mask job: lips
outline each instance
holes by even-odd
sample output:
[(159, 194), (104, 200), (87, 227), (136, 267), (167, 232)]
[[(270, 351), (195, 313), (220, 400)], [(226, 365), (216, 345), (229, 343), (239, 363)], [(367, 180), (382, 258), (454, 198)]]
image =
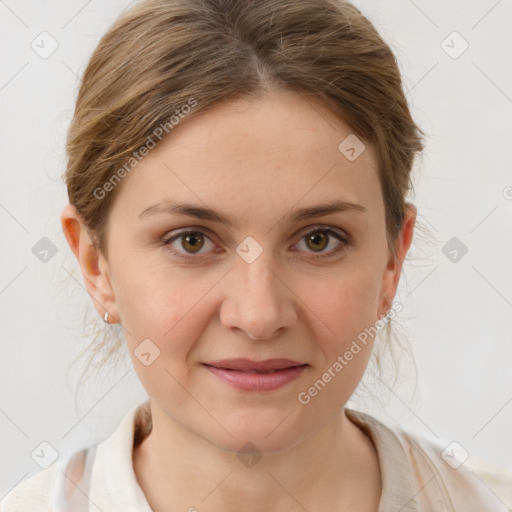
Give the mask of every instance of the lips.
[(273, 359), (262, 361), (256, 361), (241, 358), (203, 363), (206, 370), (220, 380), (231, 387), (243, 392), (256, 392), (260, 393), (273, 391), (281, 388), (291, 383), (300, 377), (307, 369), (310, 365), (287, 359)]
[(274, 373), (280, 370), (300, 366), (305, 366), (305, 364), (294, 360), (286, 359), (271, 359), (260, 361), (256, 361), (243, 358), (237, 358), (233, 359), (229, 359), (204, 363), (208, 366), (226, 370), (233, 370), (251, 373)]

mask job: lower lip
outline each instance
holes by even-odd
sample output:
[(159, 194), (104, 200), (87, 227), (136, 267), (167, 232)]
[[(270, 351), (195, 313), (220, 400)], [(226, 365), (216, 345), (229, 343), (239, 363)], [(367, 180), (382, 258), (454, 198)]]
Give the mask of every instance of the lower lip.
[(296, 366), (284, 369), (271, 373), (261, 373), (247, 372), (217, 368), (212, 366), (203, 365), (212, 373), (225, 382), (238, 389), (246, 391), (269, 391), (277, 389), (296, 379), (306, 369), (307, 365)]

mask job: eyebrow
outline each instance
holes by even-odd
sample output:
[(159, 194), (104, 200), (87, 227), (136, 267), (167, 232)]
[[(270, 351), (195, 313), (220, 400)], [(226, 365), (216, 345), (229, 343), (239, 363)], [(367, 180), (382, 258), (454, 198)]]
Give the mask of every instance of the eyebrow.
[[(179, 215), (183, 215), (200, 219), (221, 223), (229, 227), (233, 227), (233, 222), (222, 213), (200, 205), (180, 202), (165, 201), (148, 207), (139, 214), (140, 219), (159, 214)], [(334, 200), (330, 202), (295, 210), (284, 216), (292, 222), (296, 222), (307, 219), (343, 212), (367, 212), (367, 210), (363, 205), (348, 201), (338, 200)]]

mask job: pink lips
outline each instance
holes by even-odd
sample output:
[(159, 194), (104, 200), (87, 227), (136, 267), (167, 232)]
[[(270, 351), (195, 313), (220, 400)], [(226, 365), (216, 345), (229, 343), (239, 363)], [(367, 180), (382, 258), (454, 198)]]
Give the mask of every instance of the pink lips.
[(223, 381), (238, 389), (246, 391), (269, 391), (279, 388), (292, 381), (297, 378), (305, 369), (309, 365), (288, 359), (273, 359), (262, 361), (253, 361), (248, 359), (238, 358), (207, 363), (203, 363), (207, 369)]

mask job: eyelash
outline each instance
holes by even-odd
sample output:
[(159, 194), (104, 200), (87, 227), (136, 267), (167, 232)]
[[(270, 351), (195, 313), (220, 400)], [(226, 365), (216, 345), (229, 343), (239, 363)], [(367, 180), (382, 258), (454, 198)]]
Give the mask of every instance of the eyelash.
[[(301, 241), (307, 236), (317, 232), (324, 232), (342, 242), (334, 249), (327, 253), (317, 254), (312, 254), (311, 259), (327, 259), (333, 257), (350, 245), (350, 238), (348, 235), (344, 235), (330, 228), (324, 227), (317, 227), (315, 228), (303, 233), (299, 241)], [(167, 246), (176, 240), (187, 235), (194, 234), (200, 234), (211, 240), (211, 238), (205, 233), (198, 229), (187, 229), (162, 240), (163, 245)], [(171, 252), (178, 257), (187, 261), (198, 260), (201, 256), (197, 256), (189, 255), (170, 249)]]

